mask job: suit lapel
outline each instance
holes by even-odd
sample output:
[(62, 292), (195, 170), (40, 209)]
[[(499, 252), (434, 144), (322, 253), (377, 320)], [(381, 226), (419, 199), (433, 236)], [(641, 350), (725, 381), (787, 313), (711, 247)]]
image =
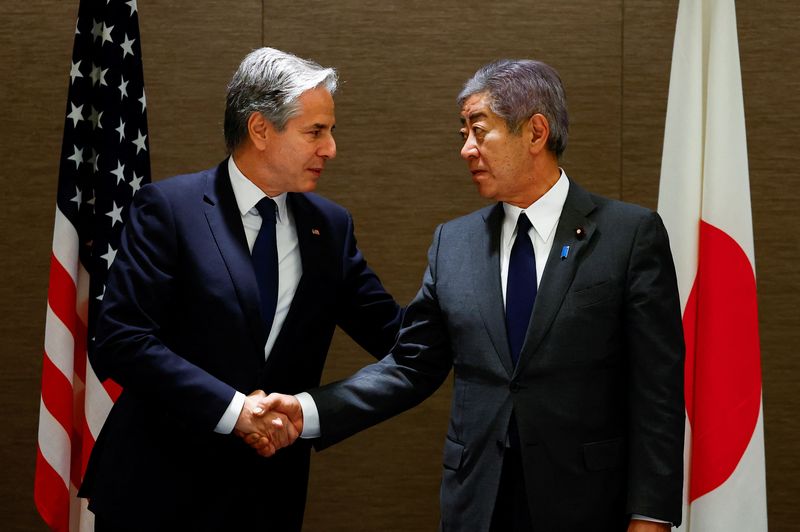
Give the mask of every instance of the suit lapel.
[(204, 199), (204, 212), (213, 237), (226, 265), (245, 319), (250, 327), (254, 342), (263, 348), (268, 333), (265, 329), (261, 316), (257, 283), (241, 218), (231, 184), (227, 168), (227, 158), (214, 172), (208, 174)]
[[(519, 373), (532, 357), (549, 329), (563, 301), (565, 294), (572, 282), (582, 254), (592, 239), (597, 225), (586, 216), (596, 208), (588, 193), (570, 180), (570, 187), (557, 227), (553, 243), (539, 287), (531, 319), (515, 373)], [(567, 257), (562, 260), (562, 251), (565, 246), (569, 246)], [(578, 229), (582, 232), (584, 236), (579, 236)]]
[(473, 237), (472, 254), (476, 262), (476, 274), (473, 278), (475, 293), (482, 318), (496, 353), (508, 374), (511, 375), (513, 371), (505, 321), (505, 313), (500, 276), (500, 248), (501, 228), (504, 215), (502, 204), (498, 203), (494, 207), (483, 212), (485, 231), (476, 233)]

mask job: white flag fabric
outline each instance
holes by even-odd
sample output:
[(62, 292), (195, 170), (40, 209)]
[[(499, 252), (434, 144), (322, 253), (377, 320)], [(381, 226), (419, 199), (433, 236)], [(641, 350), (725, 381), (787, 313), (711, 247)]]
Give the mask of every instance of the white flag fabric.
[(679, 530), (690, 532), (759, 532), (767, 530), (766, 492), (761, 377), (754, 252), (744, 114), (734, 0), (680, 0), (672, 62), (662, 162), (658, 210), (668, 229), (677, 272), (687, 349), (685, 376), (687, 418), (684, 520)]

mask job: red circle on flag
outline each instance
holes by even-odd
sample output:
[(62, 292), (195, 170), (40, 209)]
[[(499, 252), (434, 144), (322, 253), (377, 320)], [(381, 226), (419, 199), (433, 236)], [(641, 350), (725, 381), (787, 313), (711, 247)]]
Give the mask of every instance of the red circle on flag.
[(721, 485), (734, 471), (750, 441), (759, 416), (761, 397), (761, 374), (755, 275), (750, 261), (737, 242), (719, 229), (701, 220), (698, 272), (684, 311), (684, 329), (686, 345), (685, 382), (686, 407), (692, 432), (691, 465), (689, 472), (689, 500), (693, 501)]

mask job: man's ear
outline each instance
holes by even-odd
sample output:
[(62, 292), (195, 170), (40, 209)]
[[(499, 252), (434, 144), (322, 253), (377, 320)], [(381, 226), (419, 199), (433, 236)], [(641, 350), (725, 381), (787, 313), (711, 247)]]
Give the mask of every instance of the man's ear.
[(526, 125), (527, 133), (530, 139), (530, 147), (531, 153), (536, 154), (540, 153), (548, 148), (549, 130), (549, 123), (546, 117), (539, 113), (537, 113), (531, 116)]
[(253, 112), (248, 119), (247, 125), (248, 129), (248, 136), (255, 147), (260, 150), (265, 149), (270, 139), (270, 136), (274, 133), (274, 129), (271, 123), (259, 112)]

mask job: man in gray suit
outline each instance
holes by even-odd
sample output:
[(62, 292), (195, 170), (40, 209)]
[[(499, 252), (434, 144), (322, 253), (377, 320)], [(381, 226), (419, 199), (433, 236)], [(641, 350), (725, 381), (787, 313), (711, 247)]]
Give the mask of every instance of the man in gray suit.
[[(445, 440), (441, 492), (441, 529), (453, 531), (667, 530), (681, 521), (684, 413), (683, 394), (683, 337), (675, 273), (666, 232), (658, 215), (647, 209), (590, 194), (565, 175), (558, 162), (567, 142), (568, 121), (563, 87), (556, 71), (542, 62), (502, 60), (483, 66), (467, 83), (459, 96), (464, 144), (461, 151), (481, 195), (498, 203), (437, 227), (421, 289), (406, 311), (402, 331), (390, 355), (347, 379), (297, 396), (271, 396), (264, 405), (285, 411), (306, 437), (319, 437), (315, 444), (319, 450), (415, 405), (433, 393), (454, 369), (454, 388), (448, 432)], [(252, 434), (248, 441), (257, 448), (267, 440)]]

